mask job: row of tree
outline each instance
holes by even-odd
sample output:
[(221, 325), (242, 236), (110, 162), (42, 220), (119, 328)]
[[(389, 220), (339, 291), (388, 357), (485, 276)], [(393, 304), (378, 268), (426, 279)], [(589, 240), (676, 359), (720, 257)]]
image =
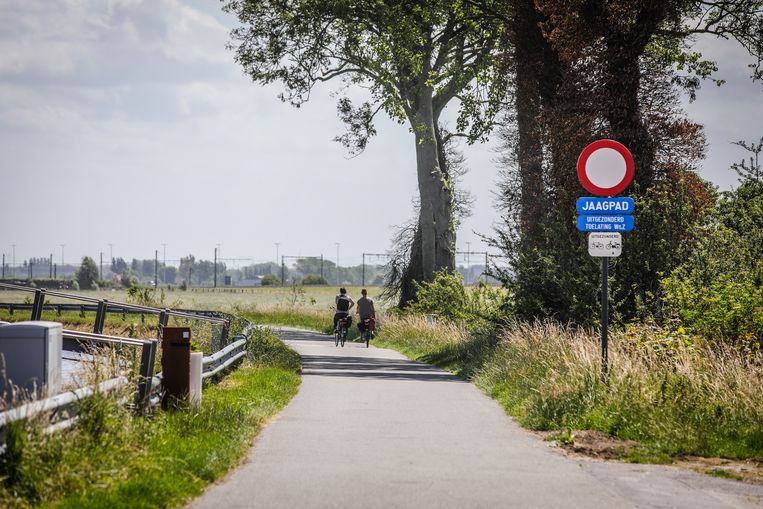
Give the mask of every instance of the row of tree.
[[(230, 0), (224, 6), (242, 22), (232, 33), (237, 60), (256, 83), (282, 83), (281, 99), (299, 107), (318, 83), (333, 80), (368, 90), (369, 100), (359, 105), (342, 96), (337, 111), (349, 129), (336, 139), (354, 153), (363, 150), (375, 131), (373, 120), (379, 112), (409, 126), (413, 136), (419, 192), (419, 214), (398, 238), (404, 253), (393, 262), (391, 285), (399, 292), (403, 307), (415, 297), (415, 281), (430, 281), (439, 269), (453, 270), (459, 199), (455, 186), (461, 161), (452, 148), (452, 140), (459, 137), (469, 142), (483, 140), (497, 124), (503, 144), (504, 171), (500, 177), (502, 222), (490, 242), (509, 256), (510, 269), (499, 274), (514, 290), (516, 311), (522, 316), (551, 316), (576, 320), (588, 315), (595, 298), (597, 269), (585, 252), (584, 236), (574, 228), (574, 200), (581, 192), (573, 167), (581, 149), (596, 138), (613, 138), (630, 148), (636, 161), (636, 176), (629, 193), (636, 199), (640, 226), (626, 238), (626, 253), (614, 269), (616, 308), (630, 317), (658, 290), (660, 275), (673, 269), (685, 254), (682, 248), (694, 225), (714, 202), (714, 191), (693, 172), (704, 156), (705, 142), (701, 127), (685, 118), (678, 105), (681, 92), (693, 98), (703, 79), (714, 80), (716, 65), (691, 48), (697, 35), (735, 40), (751, 55), (752, 79), (763, 78), (763, 0), (416, 0), (412, 1)], [(459, 107), (455, 125), (443, 126), (441, 115), (451, 101)]]

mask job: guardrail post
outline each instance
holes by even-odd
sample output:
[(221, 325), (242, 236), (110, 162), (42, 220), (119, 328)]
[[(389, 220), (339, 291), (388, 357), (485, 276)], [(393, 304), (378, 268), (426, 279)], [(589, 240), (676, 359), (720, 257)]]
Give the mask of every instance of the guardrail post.
[(35, 296), (32, 310), (31, 321), (37, 321), (41, 320), (45, 297), (45, 289), (39, 289), (35, 291)]
[(148, 406), (150, 397), (150, 392), (154, 368), (157, 345), (157, 340), (150, 340), (143, 344), (141, 350), (141, 357), (140, 372), (138, 384), (138, 392), (136, 398), (136, 404), (139, 409), (143, 410)]
[(228, 343), (228, 339), (230, 323), (227, 319), (223, 324), (221, 329), (220, 342), (220, 349), (224, 348)]
[(102, 334), (105, 323), (108, 305), (108, 301), (105, 299), (99, 301), (97, 307), (94, 327), (93, 332), (97, 334)]
[(167, 326), (169, 315), (168, 310), (164, 310), (160, 311), (159, 316), (159, 325), (158, 329), (157, 338), (162, 339), (162, 333), (163, 329)]

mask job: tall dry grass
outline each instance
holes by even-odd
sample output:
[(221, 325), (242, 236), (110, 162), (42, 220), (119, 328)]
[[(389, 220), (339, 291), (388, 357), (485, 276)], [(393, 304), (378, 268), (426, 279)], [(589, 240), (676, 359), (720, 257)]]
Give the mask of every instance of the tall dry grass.
[(672, 336), (657, 328), (642, 327), (610, 334), (609, 375), (602, 378), (599, 334), (594, 331), (564, 326), (554, 322), (509, 324), (500, 331), (471, 332), (448, 323), (428, 323), (423, 317), (407, 317), (387, 322), (380, 338), (384, 345), (396, 348), (411, 356), (434, 363), (470, 379), (495, 399), (524, 426), (538, 430), (577, 429), (597, 430), (619, 438), (638, 441), (643, 446), (633, 454), (665, 457), (686, 454), (763, 459), (763, 367), (758, 359), (752, 359), (730, 347), (683, 336)]

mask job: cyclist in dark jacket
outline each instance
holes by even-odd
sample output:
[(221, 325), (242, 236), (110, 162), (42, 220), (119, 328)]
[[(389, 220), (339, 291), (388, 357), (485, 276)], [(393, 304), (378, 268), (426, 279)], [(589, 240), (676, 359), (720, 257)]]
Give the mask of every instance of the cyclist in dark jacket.
[(334, 318), (334, 329), (337, 330), (337, 324), (340, 318), (347, 318), (348, 330), (351, 323), (350, 309), (356, 304), (351, 297), (348, 296), (345, 288), (340, 288), (340, 293), (335, 297), (336, 311)]

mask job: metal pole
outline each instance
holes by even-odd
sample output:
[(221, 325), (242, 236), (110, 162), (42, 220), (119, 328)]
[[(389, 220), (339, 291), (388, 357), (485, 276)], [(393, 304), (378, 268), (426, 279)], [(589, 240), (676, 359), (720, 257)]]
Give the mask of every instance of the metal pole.
[(218, 287), (217, 286), (217, 258), (218, 248), (215, 248), (214, 253), (214, 288)]
[(52, 259), (53, 255), (51, 252), (49, 259), (49, 268), (50, 272), (49, 276), (52, 280), (53, 276), (53, 264)]
[(29, 278), (30, 280), (33, 279), (33, 261), (30, 257), (29, 264)]
[(158, 288), (158, 250), (155, 250), (155, 269), (154, 288)]
[(282, 287), (285, 286), (285, 265), (284, 258), (282, 255), (281, 260), (281, 285)]
[(365, 287), (365, 253), (362, 253), (362, 286)]
[(15, 251), (16, 245), (14, 244), (12, 244), (12, 262), (11, 266), (13, 273), (14, 278), (16, 274), (16, 270), (15, 263), (16, 265), (15, 258)]
[(100, 252), (100, 280), (103, 281), (103, 252)]
[(57, 279), (57, 264), (54, 264), (53, 267), (53, 278), (56, 279)]
[(5, 276), (5, 255), (3, 252), (2, 257), (2, 277), (4, 280)]
[(601, 297), (602, 301), (601, 318), (601, 329), (602, 367), (602, 374), (605, 378), (608, 373), (608, 289), (608, 257), (602, 257), (602, 284)]

